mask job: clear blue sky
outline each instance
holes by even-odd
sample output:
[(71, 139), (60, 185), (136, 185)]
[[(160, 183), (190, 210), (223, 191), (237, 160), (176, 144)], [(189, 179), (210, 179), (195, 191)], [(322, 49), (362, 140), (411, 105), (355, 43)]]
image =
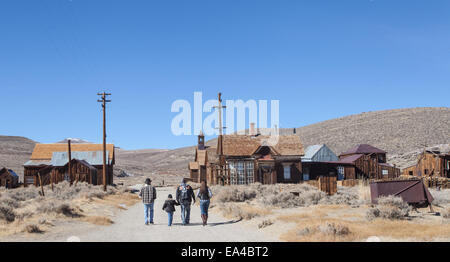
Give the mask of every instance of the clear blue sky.
[(96, 94), (100, 89), (114, 93), (109, 109), (108, 140), (125, 149), (151, 148), (173, 148), (195, 144), (195, 136), (173, 136), (169, 127), (175, 114), (170, 111), (172, 102), (178, 99), (193, 100), (193, 91), (203, 91), (205, 100), (215, 98), (218, 91), (222, 92), (225, 99), (280, 99), (280, 127), (297, 127), (337, 117), (368, 111), (410, 107), (435, 106), (449, 106), (450, 78), (450, 1), (336, 0), (324, 1), (276, 0), (162, 0), (158, 1), (142, 0), (1, 0), (0, 8), (0, 134), (25, 136), (40, 142), (54, 142), (67, 137), (75, 137), (101, 143), (101, 113)]

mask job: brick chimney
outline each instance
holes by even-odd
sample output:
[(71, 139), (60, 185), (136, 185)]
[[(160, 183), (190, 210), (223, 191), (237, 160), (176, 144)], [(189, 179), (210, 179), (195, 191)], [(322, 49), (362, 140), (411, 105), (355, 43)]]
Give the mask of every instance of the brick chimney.
[(249, 135), (251, 136), (255, 136), (257, 135), (255, 127), (255, 123), (250, 123)]

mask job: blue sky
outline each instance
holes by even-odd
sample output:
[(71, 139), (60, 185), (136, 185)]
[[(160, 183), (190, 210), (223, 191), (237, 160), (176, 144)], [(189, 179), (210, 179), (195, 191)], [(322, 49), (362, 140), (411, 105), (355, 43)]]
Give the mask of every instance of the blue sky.
[(101, 143), (101, 112), (96, 93), (103, 90), (111, 92), (113, 101), (108, 108), (108, 141), (127, 149), (152, 148), (174, 148), (195, 144), (196, 138), (192, 136), (174, 136), (171, 132), (171, 122), (176, 113), (171, 112), (171, 103), (178, 99), (193, 100), (194, 91), (203, 91), (203, 100), (214, 99), (220, 90), (225, 99), (251, 99), (280, 100), (280, 127), (297, 127), (337, 117), (369, 111), (409, 107), (436, 106), (449, 106), (450, 60), (450, 1), (386, 0), (301, 1), (297, 0), (270, 1), (266, 0), (164, 0), (159, 1), (139, 0), (126, 1), (118, 0), (1, 0), (0, 6), (0, 134), (25, 136), (40, 142), (54, 142), (67, 137), (77, 137)]

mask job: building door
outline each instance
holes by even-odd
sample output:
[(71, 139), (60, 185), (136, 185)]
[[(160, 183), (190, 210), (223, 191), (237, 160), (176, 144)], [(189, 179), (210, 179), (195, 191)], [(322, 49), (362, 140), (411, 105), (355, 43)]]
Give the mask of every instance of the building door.
[(64, 173), (64, 181), (70, 182), (70, 177), (68, 173)]

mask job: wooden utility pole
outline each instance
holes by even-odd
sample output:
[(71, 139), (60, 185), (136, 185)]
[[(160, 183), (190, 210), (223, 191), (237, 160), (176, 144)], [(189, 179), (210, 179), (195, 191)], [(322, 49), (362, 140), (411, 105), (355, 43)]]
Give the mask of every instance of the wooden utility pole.
[(41, 193), (44, 198), (45, 196), (45, 194), (42, 181), (41, 172), (42, 169), (38, 171), (38, 177), (41, 189)]
[(108, 93), (102, 92), (104, 93), (98, 93), (99, 97), (100, 95), (102, 99), (97, 101), (102, 103), (103, 117), (103, 181), (104, 191), (107, 191), (106, 174), (106, 163), (107, 159), (106, 152), (106, 103), (111, 102), (111, 100), (110, 100), (105, 99), (112, 94)]
[(68, 143), (68, 168), (69, 170), (68, 169), (70, 184), (71, 186), (73, 182), (72, 181), (72, 174), (71, 159), (72, 159), (71, 156), (71, 141), (69, 138)]
[(217, 171), (218, 171), (218, 177), (220, 177), (223, 179), (227, 179), (223, 182), (228, 183), (228, 176), (229, 175), (225, 174), (227, 170), (226, 171), (225, 164), (226, 166), (225, 160), (223, 156), (223, 130), (227, 127), (223, 127), (222, 118), (222, 109), (227, 107), (222, 105), (222, 98), (221, 93), (218, 93), (218, 106), (213, 107), (218, 110), (218, 114), (219, 128), (218, 126), (219, 131), (218, 144), (217, 153), (219, 156), (219, 167)]

